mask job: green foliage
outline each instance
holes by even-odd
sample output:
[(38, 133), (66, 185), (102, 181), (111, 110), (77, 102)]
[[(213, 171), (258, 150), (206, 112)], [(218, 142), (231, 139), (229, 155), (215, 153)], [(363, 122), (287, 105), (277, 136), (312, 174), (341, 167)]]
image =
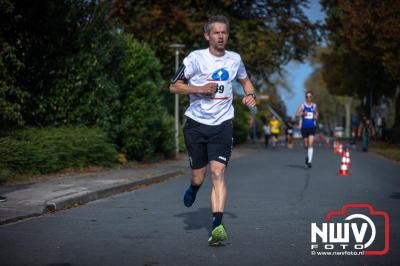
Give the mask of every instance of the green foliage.
[(7, 175), (11, 177), (16, 175), (41, 174), (53, 172), (68, 168), (80, 168), (92, 165), (109, 166), (113, 165), (116, 161), (117, 155), (114, 145), (110, 143), (106, 136), (101, 130), (93, 128), (80, 128), (64, 127), (62, 128), (54, 128), (28, 129), (14, 132), (9, 136), (0, 138), (0, 167), (2, 170), (2, 176)]
[(205, 46), (203, 35), (203, 25), (211, 14), (223, 14), (231, 20), (230, 49), (239, 51), (248, 63), (248, 67), (252, 73), (262, 76), (266, 76), (279, 68), (283, 62), (287, 62), (292, 58), (300, 60), (306, 56), (316, 39), (317, 27), (308, 20), (302, 8), (307, 5), (307, 1), (228, 1), (224, 0), (210, 1), (185, 1), (169, 0), (145, 1), (117, 0), (112, 3), (111, 15), (121, 17), (128, 32), (132, 32), (136, 38), (142, 39), (149, 43), (152, 48), (156, 50), (157, 55), (165, 67), (166, 73), (170, 74), (173, 68), (172, 51), (168, 48), (168, 44), (180, 42), (187, 45), (188, 51)]
[[(112, 0), (110, 16), (120, 18), (126, 32), (132, 33), (135, 38), (145, 41), (154, 50), (162, 65), (162, 75), (165, 80), (173, 75), (174, 69), (174, 51), (168, 45), (175, 43), (181, 43), (187, 46), (181, 51), (181, 57), (196, 49), (205, 48), (207, 44), (203, 36), (203, 27), (209, 16), (219, 14), (225, 15), (231, 21), (231, 29), (227, 49), (239, 52), (253, 81), (257, 80), (266, 84), (273, 73), (280, 70), (283, 65), (293, 59), (302, 60), (308, 55), (318, 38), (318, 25), (311, 23), (305, 14), (303, 8), (308, 5), (306, 0), (292, 1), (272, 1), (268, 0), (234, 1), (223, 0), (209, 1), (204, 0), (194, 1), (162, 0), (149, 1), (141, 0), (134, 1), (130, 0)], [(173, 103), (171, 95), (166, 95), (165, 103), (171, 114), (173, 109)]]
[(128, 36), (122, 31), (117, 22), (109, 17), (109, 3), (94, 1), (63, 1), (55, 3), (49, 0), (41, 1), (28, 9), (29, 1), (19, 0), (12, 3), (6, 0), (0, 0), (2, 10), (0, 38), (5, 40), (0, 49), (0, 125), (5, 124), (10, 128), (18, 125), (59, 127), (66, 126), (84, 126), (101, 128), (120, 150), (126, 152), (130, 159), (141, 159), (159, 152), (169, 157), (172, 153), (173, 129), (170, 125), (171, 119), (162, 105), (163, 97), (160, 73), (161, 66), (150, 48)]
[(136, 159), (140, 160), (147, 156), (157, 153), (161, 153), (170, 154), (173, 150), (171, 143), (171, 136), (173, 141), (173, 133), (174, 127), (170, 125), (174, 122), (167, 118), (165, 108), (161, 106), (161, 98), (159, 97), (161, 90), (160, 62), (155, 58), (152, 50), (146, 45), (138, 42), (131, 37), (124, 36), (124, 44), (125, 56), (122, 62), (121, 73), (122, 80), (121, 96), (121, 128), (122, 148), (126, 153), (130, 159)]
[(20, 70), (23, 66), (22, 62), (18, 59), (15, 53), (16, 49), (5, 42), (0, 43), (0, 127), (9, 127), (14, 124), (21, 125), (24, 123), (21, 111), (23, 105), (26, 100), (28, 93), (22, 90), (16, 83), (15, 76)]
[(236, 145), (242, 143), (246, 141), (250, 131), (249, 122), (251, 116), (248, 107), (242, 104), (242, 102), (241, 97), (237, 97), (234, 101), (233, 103), (235, 110), (235, 116), (233, 122), (233, 126), (234, 130), (233, 132), (234, 144)]
[[(332, 46), (332, 53), (327, 56), (324, 63), (324, 78), (327, 82), (327, 88), (333, 93), (352, 95), (356, 93), (361, 99), (366, 96), (367, 101), (364, 108), (367, 113), (371, 114), (370, 105), (378, 103), (371, 100), (379, 98), (383, 95), (390, 98), (395, 95), (400, 83), (400, 65), (398, 43), (400, 17), (398, 16), (400, 9), (400, 1), (370, 1), (366, 0), (340, 1), (322, 0), (321, 3), (327, 12), (326, 27), (328, 31), (328, 36)], [(400, 97), (397, 93), (395, 123), (393, 127), (395, 139), (400, 143)]]

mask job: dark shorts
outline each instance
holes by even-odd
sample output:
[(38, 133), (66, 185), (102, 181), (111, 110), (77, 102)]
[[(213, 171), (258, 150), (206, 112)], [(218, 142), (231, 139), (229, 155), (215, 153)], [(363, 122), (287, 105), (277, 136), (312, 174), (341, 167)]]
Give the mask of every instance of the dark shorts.
[(301, 128), (301, 133), (303, 138), (307, 138), (311, 135), (315, 135), (316, 129), (316, 127), (312, 127), (314, 128)]
[(286, 135), (293, 136), (293, 129), (286, 129), (285, 132)]
[(213, 126), (201, 124), (187, 117), (187, 120), (184, 126), (183, 130), (186, 147), (188, 151), (190, 165), (192, 169), (198, 169), (206, 166), (211, 161), (217, 161), (226, 165), (227, 165), (231, 155), (233, 140), (233, 125), (232, 120), (228, 120), (219, 125)]

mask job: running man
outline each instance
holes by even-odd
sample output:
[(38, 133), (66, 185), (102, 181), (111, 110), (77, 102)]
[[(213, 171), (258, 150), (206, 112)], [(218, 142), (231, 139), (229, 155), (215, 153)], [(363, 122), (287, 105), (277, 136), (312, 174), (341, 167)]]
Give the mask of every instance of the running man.
[(220, 15), (210, 17), (204, 28), (204, 36), (210, 46), (206, 49), (192, 51), (183, 61), (183, 64), (171, 80), (170, 92), (189, 95), (190, 104), (185, 113), (187, 120), (184, 126), (184, 133), (185, 143), (188, 151), (190, 166), (192, 170), (191, 184), (184, 194), (184, 205), (189, 207), (194, 203), (197, 193), (205, 178), (207, 166), (210, 165), (212, 183), (211, 200), (211, 206), (213, 218), (211, 235), (208, 240), (208, 245), (216, 245), (228, 238), (222, 221), (227, 194), (227, 190), (224, 177), (225, 170), (231, 155), (233, 136), (233, 125), (234, 109), (232, 105), (233, 96), (232, 87), (232, 81), (237, 78), (244, 88), (245, 95), (242, 100), (243, 104), (253, 108), (256, 104), (253, 84), (248, 77), (240, 55), (234, 52), (225, 50), (229, 35), (230, 24), (226, 17)]
[(306, 167), (310, 168), (312, 167), (313, 149), (314, 136), (316, 131), (316, 121), (318, 118), (318, 114), (317, 105), (311, 101), (313, 95), (311, 91), (307, 91), (305, 95), (306, 97), (306, 102), (300, 105), (296, 113), (296, 117), (301, 117), (301, 132), (304, 142), (304, 147), (306, 150), (306, 156), (305, 161)]
[(293, 130), (294, 124), (292, 120), (292, 118), (288, 117), (285, 124), (285, 131), (286, 141), (288, 149), (292, 149), (293, 147)]
[(278, 141), (278, 139), (280, 132), (280, 123), (276, 118), (275, 116), (272, 116), (272, 120), (271, 118), (269, 125), (270, 124), (272, 140), (272, 145), (273, 149), (275, 149)]
[(264, 136), (265, 144), (265, 148), (268, 148), (269, 140), (271, 133), (271, 129), (269, 123), (268, 125), (266, 121), (265, 120), (263, 127)]

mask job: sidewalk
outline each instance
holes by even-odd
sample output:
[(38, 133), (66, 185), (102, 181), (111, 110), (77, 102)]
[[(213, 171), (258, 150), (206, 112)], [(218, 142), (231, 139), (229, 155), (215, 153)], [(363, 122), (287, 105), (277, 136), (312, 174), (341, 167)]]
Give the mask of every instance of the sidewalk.
[[(33, 217), (86, 203), (92, 201), (139, 188), (143, 186), (159, 183), (178, 176), (191, 174), (188, 164), (186, 154), (180, 154), (179, 158), (175, 160), (166, 160), (156, 163), (131, 165), (126, 167), (116, 168), (100, 171), (88, 173), (81, 173), (58, 175), (50, 175), (36, 181), (28, 183), (13, 185), (6, 185), (0, 186), (0, 195), (7, 197), (7, 202), (0, 202), (0, 225), (15, 222), (22, 219)], [(232, 155), (232, 160), (260, 150), (263, 146), (259, 143), (249, 143), (240, 145), (234, 148)]]

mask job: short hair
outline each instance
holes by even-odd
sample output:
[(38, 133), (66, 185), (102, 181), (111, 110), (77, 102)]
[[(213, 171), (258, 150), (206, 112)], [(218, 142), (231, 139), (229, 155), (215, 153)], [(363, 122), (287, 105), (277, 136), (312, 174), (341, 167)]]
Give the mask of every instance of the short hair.
[(204, 26), (204, 32), (210, 33), (210, 25), (217, 22), (225, 24), (229, 32), (230, 28), (230, 23), (228, 19), (225, 16), (221, 15), (210, 16), (207, 22)]

